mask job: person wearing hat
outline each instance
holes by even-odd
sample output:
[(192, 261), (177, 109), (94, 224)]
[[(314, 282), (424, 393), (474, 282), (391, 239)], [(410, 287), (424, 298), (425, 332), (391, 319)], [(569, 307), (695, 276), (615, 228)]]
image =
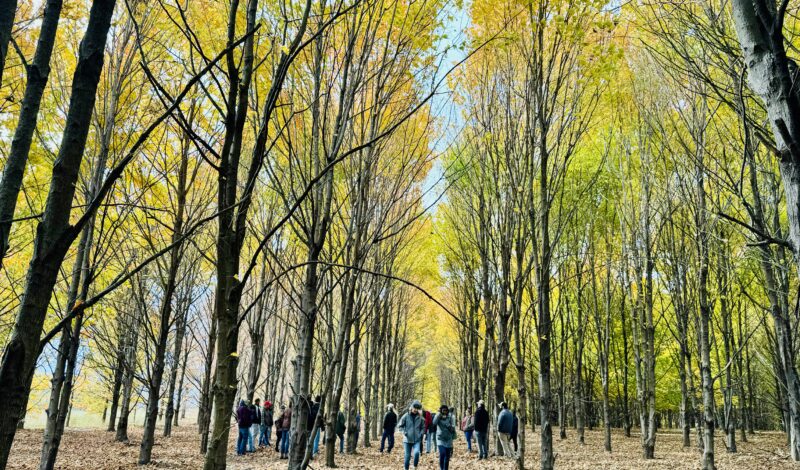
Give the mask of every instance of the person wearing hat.
[(264, 401), (261, 417), (261, 433), (259, 441), (259, 446), (263, 446), (270, 447), (270, 440), (272, 427), (274, 423), (272, 405), (270, 401), (266, 400)]
[(405, 453), (404, 464), (404, 469), (409, 470), (409, 468), (412, 452), (414, 459), (414, 468), (418, 468), (420, 452), (420, 445), (422, 441), (424, 430), (424, 420), (421, 415), (422, 409), (422, 405), (418, 400), (414, 400), (408, 410), (399, 420), (398, 427), (403, 434), (403, 440)]
[(449, 463), (453, 450), (453, 442), (456, 432), (455, 420), (450, 411), (447, 405), (442, 405), (433, 419), (433, 423), (436, 428), (436, 442), (439, 454), (439, 466), (440, 470), (449, 470)]
[(497, 425), (498, 439), (502, 447), (503, 453), (504, 456), (514, 458), (516, 454), (511, 446), (510, 437), (513, 430), (513, 414), (509, 411), (507, 402), (501, 402), (499, 405), (501, 409), (497, 419)]
[(485, 403), (482, 399), (477, 402), (477, 409), (474, 416), (474, 424), (479, 450), (479, 460), (488, 458), (488, 431), (490, 419), (489, 414), (485, 407)]
[(383, 453), (386, 441), (388, 440), (388, 448), (387, 453), (390, 453), (394, 446), (394, 437), (395, 429), (398, 423), (397, 415), (394, 411), (394, 405), (391, 403), (387, 405), (387, 411), (383, 419), (383, 430), (380, 448), (380, 452)]

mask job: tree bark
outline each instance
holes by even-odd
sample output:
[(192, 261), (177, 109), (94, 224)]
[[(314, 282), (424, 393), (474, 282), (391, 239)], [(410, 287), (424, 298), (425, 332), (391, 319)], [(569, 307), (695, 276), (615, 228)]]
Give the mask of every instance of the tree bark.
[(34, 244), (34, 254), (29, 266), (24, 293), (9, 343), (5, 349), (0, 367), (0, 402), (5, 404), (0, 411), (0, 470), (5, 468), (16, 431), (17, 422), (30, 391), (28, 384), (41, 351), (40, 336), (61, 263), (74, 236), (69, 223), (71, 208), (95, 102), (97, 87), (103, 65), (106, 40), (116, 0), (97, 0), (92, 3), (86, 32), (82, 41), (77, 65), (75, 70), (69, 109), (61, 145), (54, 165), (49, 192), (42, 220), (38, 226)]
[[(0, 267), (9, 248), (9, 238), (17, 201), (21, 187), (33, 136), (36, 129), (41, 101), (48, 79), (50, 70), (50, 62), (54, 46), (63, 0), (47, 0), (33, 62), (26, 68), (27, 80), (23, 100), (10, 150), (5, 162), (2, 179), (0, 183)], [(2, 84), (2, 73), (17, 0), (1, 0), (5, 5), (0, 5), (0, 84)]]

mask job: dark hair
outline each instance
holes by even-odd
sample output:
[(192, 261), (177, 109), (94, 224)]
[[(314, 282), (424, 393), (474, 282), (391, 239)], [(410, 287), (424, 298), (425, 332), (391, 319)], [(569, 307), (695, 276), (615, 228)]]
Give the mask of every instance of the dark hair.
[(315, 399), (316, 402), (321, 402), (321, 396), (319, 395), (317, 395)]
[(507, 409), (508, 408), (508, 404), (505, 402), (501, 402), (500, 406), (504, 409)]
[(449, 413), (449, 408), (448, 406), (443, 404), (444, 405), (441, 405), (439, 410), (440, 412), (444, 411), (448, 411)]

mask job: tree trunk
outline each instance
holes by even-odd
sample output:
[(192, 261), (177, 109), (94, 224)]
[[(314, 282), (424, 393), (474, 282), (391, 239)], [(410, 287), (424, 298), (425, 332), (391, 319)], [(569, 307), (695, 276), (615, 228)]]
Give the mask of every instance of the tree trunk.
[(40, 337), (45, 318), (62, 261), (74, 236), (69, 225), (71, 209), (96, 97), (96, 92), (103, 64), (106, 40), (116, 0), (96, 0), (92, 4), (85, 34), (73, 78), (69, 109), (61, 145), (54, 165), (49, 192), (42, 220), (38, 226), (34, 244), (34, 254), (29, 266), (24, 292), (10, 340), (5, 349), (0, 367), (0, 402), (5, 404), (0, 411), (0, 469), (5, 469), (21, 411), (30, 392), (28, 385), (41, 350)]
[[(23, 180), (24, 172), (37, 124), (41, 100), (49, 77), (51, 56), (54, 46), (63, 0), (47, 0), (33, 62), (26, 68), (27, 78), (23, 100), (17, 124), (0, 182), (0, 267), (9, 248), (9, 238), (17, 201)], [(13, 23), (17, 0), (3, 0), (0, 4), (0, 85), (2, 80), (5, 57)]]

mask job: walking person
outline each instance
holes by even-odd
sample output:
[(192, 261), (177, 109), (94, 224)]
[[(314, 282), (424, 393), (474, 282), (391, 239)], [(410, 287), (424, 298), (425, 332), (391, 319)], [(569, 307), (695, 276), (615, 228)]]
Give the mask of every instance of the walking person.
[(512, 430), (510, 436), (513, 446), (515, 454), (518, 452), (518, 442), (519, 420), (516, 410), (512, 410), (513, 420)]
[(472, 453), (472, 444), (474, 429), (474, 416), (472, 412), (471, 408), (467, 408), (467, 411), (461, 422), (461, 429), (464, 434), (468, 449), (468, 453)]
[(414, 465), (414, 470), (418, 467), (422, 441), (425, 428), (424, 417), (421, 415), (422, 411), (422, 406), (420, 402), (415, 400), (407, 411), (400, 419), (398, 423), (398, 428), (403, 434), (403, 441), (405, 453), (404, 462), (404, 469), (409, 470), (410, 461), (413, 453)]
[(498, 439), (502, 447), (503, 453), (504, 456), (514, 458), (516, 454), (511, 445), (510, 436), (513, 430), (513, 423), (514, 419), (512, 414), (509, 410), (506, 402), (501, 402), (500, 406), (501, 410), (497, 419), (497, 425)]
[(425, 439), (426, 453), (431, 453), (432, 448), (436, 453), (435, 438), (436, 432), (436, 428), (433, 422), (433, 414), (426, 410), (424, 411), (425, 423)]
[(449, 470), (449, 464), (453, 451), (453, 443), (456, 433), (455, 419), (451, 414), (449, 409), (446, 405), (442, 405), (439, 411), (433, 419), (433, 423), (436, 429), (436, 442), (439, 454), (439, 470)]
[(480, 400), (477, 404), (477, 409), (474, 416), (474, 429), (477, 439), (479, 451), (479, 460), (488, 458), (488, 433), (490, 418), (487, 410), (486, 410), (484, 401)]
[(250, 434), (249, 430), (252, 423), (252, 416), (249, 408), (244, 400), (240, 400), (239, 406), (236, 412), (236, 417), (239, 431), (237, 439), (237, 455), (245, 455), (247, 448), (248, 438)]
[(398, 420), (397, 414), (394, 411), (394, 405), (390, 403), (387, 406), (387, 411), (383, 419), (383, 430), (380, 447), (380, 452), (383, 453), (384, 449), (384, 445), (388, 440), (388, 448), (387, 453), (391, 453), (394, 446), (394, 435)]
[(262, 412), (261, 432), (262, 432), (261, 436), (264, 441), (260, 440), (260, 444), (266, 447), (270, 447), (270, 440), (272, 427), (274, 423), (272, 406), (271, 402), (265, 400)]

